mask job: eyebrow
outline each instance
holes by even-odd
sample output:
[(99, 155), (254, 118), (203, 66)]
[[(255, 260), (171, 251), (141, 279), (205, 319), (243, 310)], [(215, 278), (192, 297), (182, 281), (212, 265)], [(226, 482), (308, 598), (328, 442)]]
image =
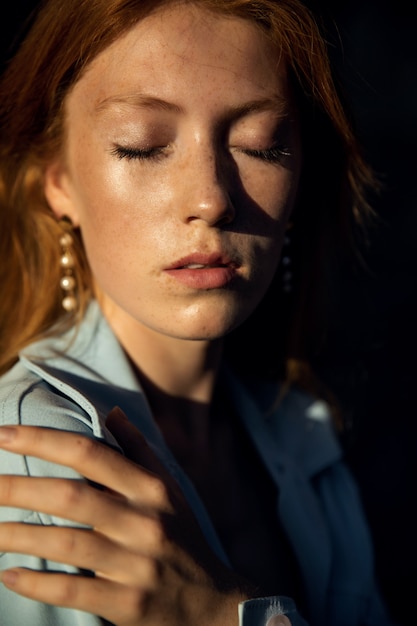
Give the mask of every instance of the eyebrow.
[(114, 105), (128, 105), (134, 108), (160, 109), (179, 113), (183, 112), (182, 108), (173, 103), (164, 100), (159, 98), (142, 94), (126, 94), (128, 95), (115, 96), (111, 96), (98, 102), (95, 107), (95, 111), (99, 113), (109, 108)]
[[(127, 105), (133, 108), (156, 109), (182, 114), (185, 110), (176, 104), (156, 97), (143, 94), (126, 94), (128, 95), (111, 96), (100, 101), (95, 105), (95, 112), (100, 113), (115, 105)], [(272, 111), (280, 115), (288, 114), (289, 104), (288, 100), (278, 95), (268, 98), (251, 100), (240, 105), (229, 107), (227, 110), (228, 115), (233, 119), (237, 119), (253, 112)]]

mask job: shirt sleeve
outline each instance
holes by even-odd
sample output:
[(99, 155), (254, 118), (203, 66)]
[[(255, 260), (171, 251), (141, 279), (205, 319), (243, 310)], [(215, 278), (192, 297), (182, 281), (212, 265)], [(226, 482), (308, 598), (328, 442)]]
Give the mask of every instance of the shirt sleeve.
[[(47, 384), (37, 380), (31, 385), (24, 380), (10, 389), (8, 395), (2, 398), (1, 407), (0, 424), (14, 424), (35, 425), (50, 428), (55, 428), (77, 432), (88, 437), (93, 437), (92, 429), (84, 412), (73, 402), (50, 389)], [(0, 454), (0, 474), (47, 477), (66, 478), (77, 480), (86, 480), (71, 468), (45, 461), (36, 457), (31, 457), (17, 454), (1, 449)], [(26, 522), (32, 524), (78, 526), (84, 525), (39, 512), (23, 509), (0, 507), (0, 522)], [(5, 395), (5, 388), (1, 390)]]

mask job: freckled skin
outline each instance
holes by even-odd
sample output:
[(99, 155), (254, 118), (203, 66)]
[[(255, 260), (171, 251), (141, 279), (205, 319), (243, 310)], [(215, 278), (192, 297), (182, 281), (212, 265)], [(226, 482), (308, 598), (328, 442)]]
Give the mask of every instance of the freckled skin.
[[(123, 344), (149, 334), (156, 338), (213, 340), (223, 336), (249, 316), (265, 292), (277, 267), (284, 231), (296, 195), (301, 159), (296, 117), (291, 105), (284, 66), (277, 69), (272, 46), (255, 26), (245, 20), (214, 15), (200, 8), (180, 5), (166, 8), (148, 17), (102, 53), (93, 62), (68, 96), (67, 107), (68, 136), (65, 167), (49, 168), (46, 179), (46, 194), (57, 215), (67, 214), (80, 227), (105, 312)], [(178, 259), (196, 253), (219, 252), (236, 261), (236, 276), (226, 287), (217, 289), (192, 289), (178, 282), (164, 270)], [(278, 162), (271, 162), (244, 151), (271, 149), (279, 133), (293, 155)], [(159, 154), (140, 159), (117, 155), (117, 146), (146, 150), (158, 148)], [(249, 103), (278, 98), (288, 105), (283, 113), (277, 103), (236, 114)], [(154, 100), (138, 104), (138, 95)]]

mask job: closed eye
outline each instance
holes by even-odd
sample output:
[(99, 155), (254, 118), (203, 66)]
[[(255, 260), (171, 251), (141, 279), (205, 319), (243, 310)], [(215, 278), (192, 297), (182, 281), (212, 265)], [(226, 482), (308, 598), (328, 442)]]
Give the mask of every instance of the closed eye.
[(164, 151), (168, 146), (159, 146), (147, 148), (140, 148), (125, 146), (116, 145), (112, 150), (111, 153), (115, 156), (120, 159), (135, 160), (158, 160), (164, 156)]
[(291, 151), (285, 146), (276, 146), (269, 149), (264, 150), (250, 149), (242, 149), (242, 152), (247, 155), (267, 162), (276, 163), (280, 162), (292, 156)]
[[(165, 152), (168, 146), (159, 146), (147, 148), (139, 148), (126, 146), (116, 145), (111, 153), (119, 159), (136, 160), (159, 160), (166, 154)], [(255, 158), (272, 163), (277, 163), (292, 156), (290, 150), (285, 146), (277, 146), (264, 150), (252, 149), (241, 149), (240, 151), (249, 156)]]

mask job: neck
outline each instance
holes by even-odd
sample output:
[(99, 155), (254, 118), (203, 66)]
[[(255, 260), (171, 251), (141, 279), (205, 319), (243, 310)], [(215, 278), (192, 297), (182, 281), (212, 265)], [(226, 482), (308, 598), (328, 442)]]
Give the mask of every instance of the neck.
[(224, 398), (217, 385), (218, 374), (222, 358), (223, 348), (223, 340), (185, 340), (164, 335), (144, 326), (131, 318), (124, 318), (108, 315), (104, 308), (104, 313), (129, 358), (147, 398), (153, 415), (170, 447), (184, 467), (195, 464), (195, 457), (200, 461), (210, 454), (210, 448), (224, 419)]
[(105, 314), (108, 320), (137, 373), (140, 382), (149, 388), (150, 393), (156, 394), (158, 389), (163, 396), (185, 400), (201, 404), (210, 404), (212, 400), (218, 372), (222, 358), (223, 346), (223, 339), (209, 340), (194, 340), (180, 339), (163, 334), (149, 328), (130, 318), (119, 319)]
[(159, 395), (161, 404), (168, 397), (171, 404), (174, 399), (200, 405), (211, 405), (222, 355), (222, 341), (213, 342), (199, 341), (188, 341), (165, 338), (161, 341), (145, 343), (142, 336), (140, 343), (139, 350), (135, 352), (131, 342), (127, 351), (140, 381), (156, 402)]

